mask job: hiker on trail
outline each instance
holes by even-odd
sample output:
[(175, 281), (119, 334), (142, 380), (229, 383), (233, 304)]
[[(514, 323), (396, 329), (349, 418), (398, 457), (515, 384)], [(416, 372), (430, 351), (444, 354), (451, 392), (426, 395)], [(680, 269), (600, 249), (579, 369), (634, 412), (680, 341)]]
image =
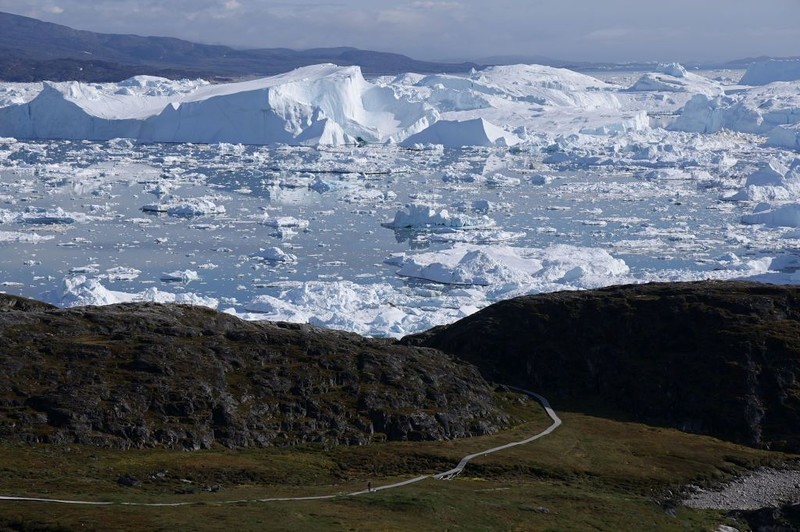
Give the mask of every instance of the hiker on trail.
[(368, 481), (368, 492), (372, 493), (373, 491), (372, 485), (371, 481)]

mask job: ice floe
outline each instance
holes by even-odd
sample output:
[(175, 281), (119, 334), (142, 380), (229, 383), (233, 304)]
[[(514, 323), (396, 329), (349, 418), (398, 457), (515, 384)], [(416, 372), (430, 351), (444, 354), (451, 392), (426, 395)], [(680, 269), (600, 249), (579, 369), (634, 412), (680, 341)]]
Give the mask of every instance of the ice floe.
[(800, 80), (800, 59), (795, 58), (791, 59), (772, 59), (755, 61), (749, 65), (745, 73), (740, 80), (741, 85), (764, 85), (778, 81), (791, 81)]
[(417, 203), (407, 205), (407, 210), (398, 210), (392, 221), (384, 224), (387, 227), (399, 230), (432, 230), (449, 228), (450, 229), (476, 229), (490, 227), (496, 223), (486, 215), (475, 216), (459, 213), (452, 213), (445, 208), (438, 209), (433, 205)]
[(141, 292), (131, 293), (111, 290), (104, 286), (99, 279), (82, 275), (75, 275), (63, 279), (59, 289), (46, 292), (40, 295), (43, 300), (63, 307), (86, 306), (94, 306), (133, 302), (177, 303), (217, 308), (219, 304), (217, 299), (192, 293), (173, 293), (161, 291), (153, 287)]

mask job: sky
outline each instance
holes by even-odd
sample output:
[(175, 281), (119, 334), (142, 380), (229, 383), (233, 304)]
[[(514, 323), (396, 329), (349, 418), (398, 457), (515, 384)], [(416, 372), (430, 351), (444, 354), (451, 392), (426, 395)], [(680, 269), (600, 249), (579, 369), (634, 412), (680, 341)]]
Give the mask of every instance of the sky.
[(0, 10), (96, 32), (167, 36), (199, 42), (247, 48), (286, 47), (296, 49), (343, 46), (405, 54), (418, 59), (439, 60), (474, 60), (494, 56), (537, 56), (574, 61), (721, 61), (760, 56), (800, 56), (800, 0), (523, 0), (306, 0), (280, 1), (258, 0), (0, 0)]

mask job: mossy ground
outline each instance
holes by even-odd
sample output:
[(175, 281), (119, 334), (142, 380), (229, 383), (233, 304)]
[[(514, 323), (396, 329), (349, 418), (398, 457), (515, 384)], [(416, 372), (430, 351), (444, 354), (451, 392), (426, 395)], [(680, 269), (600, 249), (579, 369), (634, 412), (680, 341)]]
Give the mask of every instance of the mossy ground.
[[(218, 448), (205, 451), (187, 452), (154, 449), (121, 451), (77, 446), (0, 445), (0, 494), (122, 502), (193, 502), (187, 507), (92, 506), (81, 507), (41, 503), (0, 501), (0, 528), (15, 530), (600, 530), (713, 530), (727, 520), (720, 512), (693, 510), (673, 505), (681, 486), (716, 482), (744, 470), (794, 459), (791, 455), (761, 451), (679, 431), (560, 412), (564, 424), (552, 434), (533, 443), (474, 460), (460, 477), (451, 481), (430, 480), (389, 491), (329, 500), (225, 503), (234, 500), (346, 493), (420, 474), (446, 470), (467, 453), (526, 437), (551, 423), (536, 403), (508, 394), (501, 401), (520, 422), (512, 429), (492, 436), (447, 442), (399, 442), (329, 449), (318, 447), (234, 450)], [(116, 481), (126, 474), (142, 481), (131, 488)]]

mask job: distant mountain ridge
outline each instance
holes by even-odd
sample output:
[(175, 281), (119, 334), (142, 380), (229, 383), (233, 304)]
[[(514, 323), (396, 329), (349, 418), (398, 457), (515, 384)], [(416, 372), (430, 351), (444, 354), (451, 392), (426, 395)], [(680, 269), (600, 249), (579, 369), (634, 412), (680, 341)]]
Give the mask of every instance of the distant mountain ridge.
[(400, 54), (370, 51), (347, 47), (314, 49), (298, 51), (285, 48), (240, 50), (225, 46), (200, 44), (174, 38), (94, 33), (0, 11), (0, 80), (17, 82), (78, 80), (95, 82), (116, 81), (143, 74), (174, 78), (185, 77), (234, 78), (275, 75), (303, 66), (321, 63), (335, 63), (342, 66), (358, 65), (366, 75), (395, 74), (406, 72), (465, 72), (480, 65), (473, 63), (447, 63), (419, 61)]

